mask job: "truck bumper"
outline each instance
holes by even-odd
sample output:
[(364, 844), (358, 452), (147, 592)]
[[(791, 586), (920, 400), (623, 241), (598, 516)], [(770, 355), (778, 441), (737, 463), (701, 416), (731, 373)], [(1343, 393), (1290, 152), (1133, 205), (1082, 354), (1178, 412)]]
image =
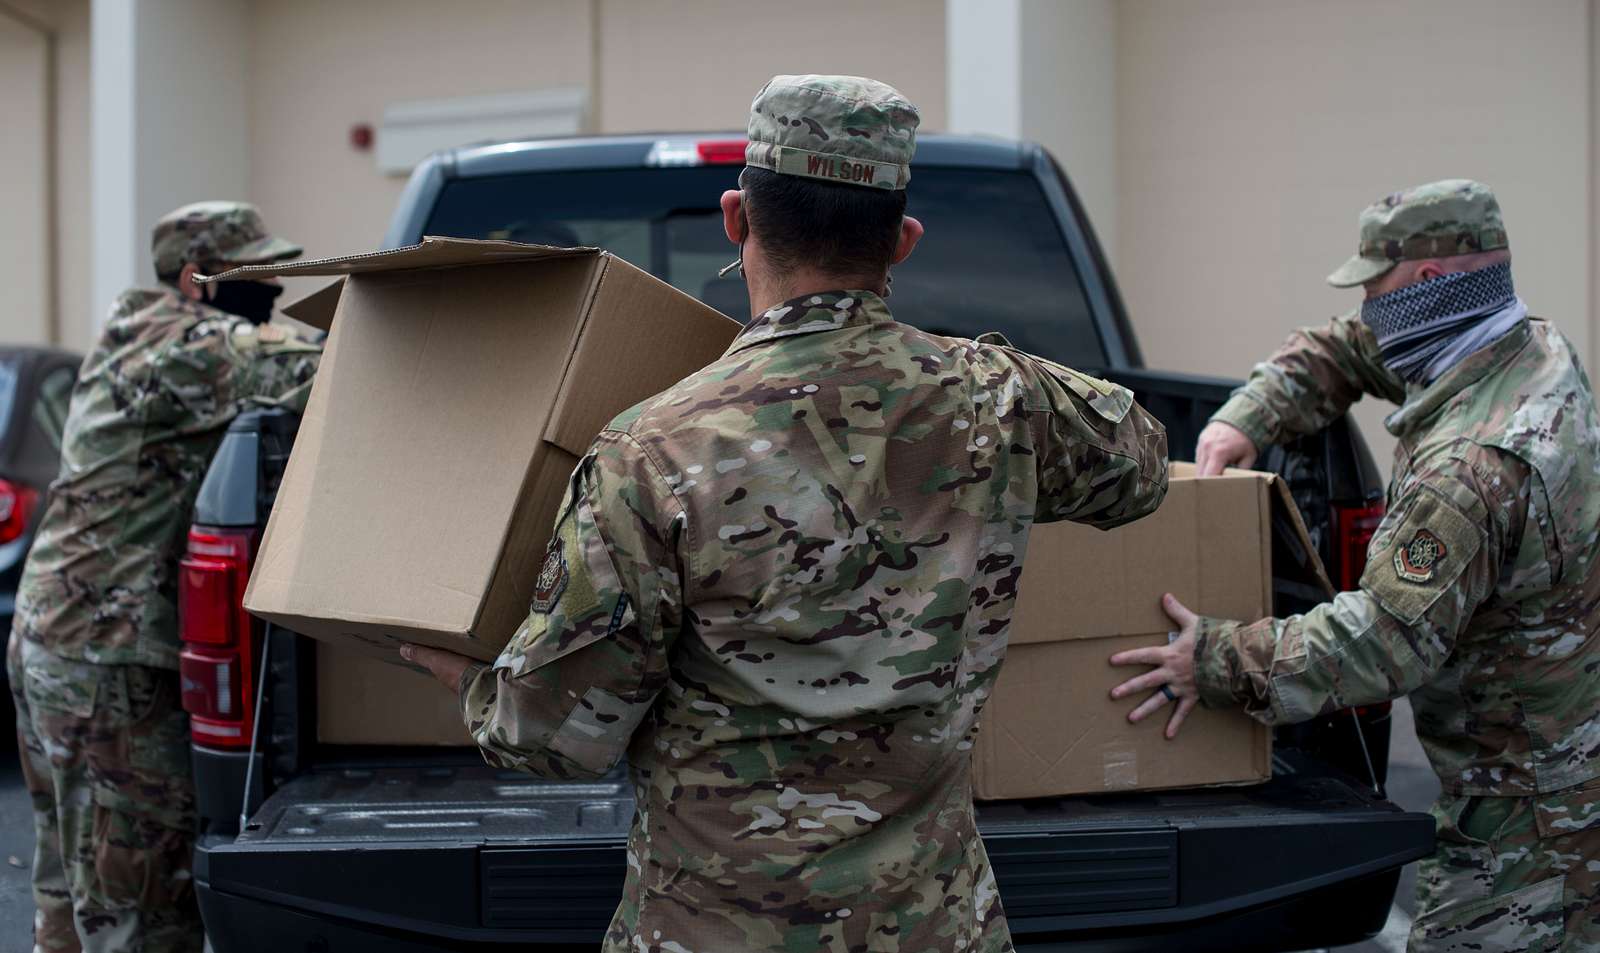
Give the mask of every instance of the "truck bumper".
[[(623, 886), (625, 821), (632, 807), (593, 786), (517, 795), (509, 777), (462, 768), (456, 773), (409, 774), (401, 769), (298, 779), (270, 798), (239, 838), (206, 837), (197, 849), (195, 873), (202, 909), (216, 952), (450, 949), (595, 949)], [(1401, 867), (1433, 850), (1433, 822), (1427, 815), (1404, 812), (1346, 779), (1282, 764), (1277, 779), (1260, 787), (980, 805), (980, 825), (1019, 950), (1282, 950), (1358, 942), (1383, 928)], [(485, 795), (463, 798), (477, 784)]]

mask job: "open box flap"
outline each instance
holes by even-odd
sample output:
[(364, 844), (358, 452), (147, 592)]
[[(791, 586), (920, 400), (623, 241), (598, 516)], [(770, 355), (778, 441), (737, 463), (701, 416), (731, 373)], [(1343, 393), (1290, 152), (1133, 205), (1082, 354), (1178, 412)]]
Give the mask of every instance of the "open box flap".
[(341, 277), (311, 293), (278, 309), (288, 316), (308, 325), (324, 331), (330, 331), (345, 280)]
[(602, 255), (601, 249), (590, 247), (565, 248), (505, 241), (479, 240), (429, 236), (416, 244), (395, 249), (308, 260), (274, 262), (244, 266), (213, 276), (195, 276), (196, 283), (278, 277), (335, 276), (371, 272), (446, 267), (497, 262), (528, 261), (554, 258)]

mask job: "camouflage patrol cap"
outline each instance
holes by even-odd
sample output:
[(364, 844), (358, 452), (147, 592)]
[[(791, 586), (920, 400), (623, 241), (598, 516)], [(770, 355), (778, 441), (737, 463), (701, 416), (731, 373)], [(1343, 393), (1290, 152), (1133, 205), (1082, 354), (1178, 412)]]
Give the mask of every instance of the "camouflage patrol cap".
[(1489, 186), (1472, 180), (1452, 179), (1429, 183), (1389, 195), (1366, 208), (1360, 215), (1360, 242), (1357, 253), (1326, 279), (1337, 288), (1363, 284), (1385, 274), (1401, 261), (1447, 257), (1509, 247), (1497, 200)]
[(184, 206), (166, 214), (155, 225), (152, 232), (152, 255), (157, 276), (167, 276), (177, 273), (187, 261), (204, 266), (220, 262), (235, 265), (256, 264), (296, 257), (303, 251), (301, 246), (271, 235), (266, 229), (257, 208), (251, 204), (234, 201), (205, 201)]
[(905, 189), (910, 179), (909, 165), (915, 149), (915, 132), (920, 120), (916, 107), (894, 88), (866, 77), (809, 75), (776, 75), (755, 95), (748, 126), (747, 165), (831, 182), (895, 190)]

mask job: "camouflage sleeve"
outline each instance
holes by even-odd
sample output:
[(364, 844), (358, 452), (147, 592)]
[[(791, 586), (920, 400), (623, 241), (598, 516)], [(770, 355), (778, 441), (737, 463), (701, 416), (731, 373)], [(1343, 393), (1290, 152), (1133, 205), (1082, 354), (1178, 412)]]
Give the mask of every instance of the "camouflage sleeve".
[(321, 357), (321, 346), (300, 337), (284, 326), (269, 324), (257, 326), (241, 318), (202, 320), (162, 359), (159, 375), (171, 415), (182, 415), (194, 429), (207, 429), (229, 422), (246, 402), (281, 406), (302, 413)]
[(1270, 359), (1255, 366), (1247, 381), (1211, 419), (1231, 424), (1247, 434), (1259, 449), (1301, 435), (1315, 433), (1343, 415), (1364, 393), (1398, 403), (1404, 400), (1404, 383), (1383, 365), (1374, 335), (1354, 312), (1334, 319), (1325, 327), (1298, 329)]
[(1138, 405), (1127, 389), (1030, 355), (1008, 350), (1022, 381), (1031, 416), (1039, 484), (1036, 518), (1039, 522), (1070, 520), (1106, 529), (1129, 522), (1153, 512), (1164, 497), (1167, 485), (1167, 449), (1165, 427)]
[(235, 398), (291, 409), (297, 413), (303, 412), (321, 356), (322, 347), (279, 324), (250, 325), (235, 328), (230, 340), (230, 360), (238, 370)]
[(599, 777), (621, 759), (635, 730), (667, 681), (667, 656), (681, 623), (682, 568), (679, 544), (685, 529), (683, 510), (642, 449), (628, 435), (606, 431), (575, 470), (537, 584), (530, 614), (493, 665), (480, 667), (464, 678), (460, 698), (466, 724), (490, 763), (550, 778)]
[(1526, 523), (1528, 472), (1518, 459), (1477, 447), (1416, 481), (1384, 519), (1368, 548), (1369, 560), (1357, 590), (1343, 593), (1303, 615), (1246, 624), (1203, 618), (1195, 652), (1197, 681), (1203, 703), (1215, 707), (1239, 705), (1266, 723), (1297, 723), (1346, 707), (1397, 698), (1425, 684), (1443, 665), (1478, 606), (1494, 591), (1507, 555), (1514, 552)]

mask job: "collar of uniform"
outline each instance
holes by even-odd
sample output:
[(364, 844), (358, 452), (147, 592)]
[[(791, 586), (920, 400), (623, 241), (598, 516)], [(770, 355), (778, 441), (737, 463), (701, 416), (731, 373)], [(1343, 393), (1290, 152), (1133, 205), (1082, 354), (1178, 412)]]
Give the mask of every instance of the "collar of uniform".
[(759, 343), (782, 337), (889, 322), (893, 320), (886, 303), (877, 295), (869, 291), (841, 290), (803, 295), (789, 300), (764, 312), (750, 321), (736, 338), (727, 353), (731, 354)]
[(1470, 355), (1431, 384), (1424, 387), (1411, 386), (1405, 403), (1385, 420), (1385, 426), (1395, 437), (1403, 437), (1424, 425), (1458, 393), (1474, 385), (1488, 374), (1508, 362), (1527, 345), (1531, 338), (1530, 318), (1522, 321), (1492, 344)]

